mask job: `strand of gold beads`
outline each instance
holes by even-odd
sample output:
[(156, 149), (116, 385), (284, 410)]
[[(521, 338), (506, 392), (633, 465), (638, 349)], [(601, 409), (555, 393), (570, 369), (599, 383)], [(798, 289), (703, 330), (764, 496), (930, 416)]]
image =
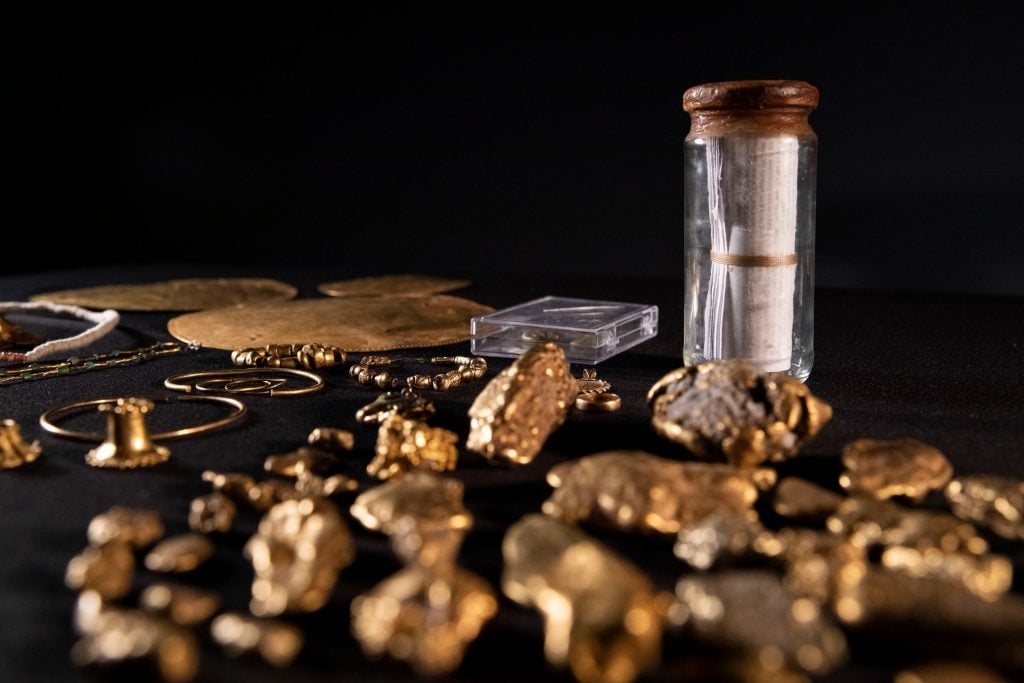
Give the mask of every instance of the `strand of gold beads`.
[[(463, 383), (482, 378), (487, 370), (486, 360), (480, 357), (462, 356), (441, 356), (428, 359), (393, 357), (382, 355), (368, 355), (350, 367), (349, 374), (361, 384), (382, 389), (392, 389), (404, 386), (411, 389), (443, 391), (459, 386)], [(456, 366), (451, 370), (434, 375), (426, 374), (413, 374), (403, 378), (396, 376), (386, 368), (401, 361), (425, 363), (442, 366)]]

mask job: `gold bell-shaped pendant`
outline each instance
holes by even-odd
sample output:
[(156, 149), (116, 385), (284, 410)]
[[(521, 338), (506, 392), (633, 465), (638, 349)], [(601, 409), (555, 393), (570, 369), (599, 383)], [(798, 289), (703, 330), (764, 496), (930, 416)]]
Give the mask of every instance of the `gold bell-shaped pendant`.
[(26, 443), (22, 437), (18, 423), (10, 419), (5, 419), (0, 422), (0, 469), (12, 469), (31, 462), (37, 459), (41, 451), (39, 442)]
[(87, 453), (85, 457), (87, 464), (96, 467), (126, 469), (151, 466), (167, 461), (170, 455), (169, 449), (155, 444), (150, 438), (145, 423), (145, 415), (153, 409), (154, 403), (146, 399), (132, 398), (120, 398), (114, 403), (99, 405), (99, 411), (107, 414), (107, 436), (105, 441)]

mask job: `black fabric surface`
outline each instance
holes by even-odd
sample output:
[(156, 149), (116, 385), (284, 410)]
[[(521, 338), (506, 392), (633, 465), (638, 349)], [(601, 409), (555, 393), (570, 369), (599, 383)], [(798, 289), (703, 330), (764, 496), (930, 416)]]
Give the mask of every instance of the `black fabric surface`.
[[(229, 363), (226, 352), (207, 350), (78, 376), (0, 387), (0, 417), (16, 418), (28, 439), (40, 438), (44, 453), (38, 462), (0, 475), (0, 678), (5, 681), (93, 680), (96, 675), (74, 670), (67, 656), (74, 639), (70, 620), (75, 595), (62, 584), (66, 561), (84, 547), (88, 520), (115, 504), (159, 509), (170, 533), (185, 532), (188, 501), (210, 490), (199, 476), (206, 468), (260, 474), (265, 456), (297, 448), (311, 429), (321, 424), (352, 429), (358, 439), (344, 471), (361, 479), (361, 491), (373, 485), (363, 471), (372, 450), (376, 431), (354, 423), (354, 411), (377, 395), (348, 377), (344, 369), (329, 371), (324, 392), (295, 399), (249, 398), (250, 413), (243, 423), (200, 437), (170, 442), (172, 461), (151, 469), (123, 472), (92, 469), (82, 459), (89, 446), (41, 435), (38, 414), (57, 404), (100, 397), (162, 393), (163, 378), (190, 370), (224, 368)], [(854, 438), (912, 436), (935, 444), (949, 456), (957, 472), (1023, 476), (1024, 299), (967, 296), (820, 291), (816, 308), (816, 362), (808, 384), (834, 407), (835, 418), (798, 458), (780, 467), (782, 474), (800, 474), (836, 488), (841, 445)], [(649, 428), (644, 393), (664, 372), (680, 365), (682, 341), (681, 282), (584, 278), (495, 279), (484, 275), (459, 294), (499, 308), (547, 294), (657, 303), (662, 313), (658, 338), (600, 365), (599, 372), (623, 398), (623, 410), (605, 415), (572, 414), (531, 465), (518, 468), (499, 467), (464, 451), (455, 475), (466, 483), (466, 504), (476, 518), (461, 555), (461, 563), (499, 586), (502, 534), (522, 515), (537, 510), (549, 492), (543, 476), (554, 464), (603, 449), (638, 448), (669, 457), (687, 457), (684, 450), (657, 438)], [(256, 660), (226, 658), (205, 636), (201, 680), (410, 680), (414, 677), (402, 663), (366, 661), (349, 631), (349, 601), (399, 568), (384, 537), (347, 518), (358, 544), (357, 560), (344, 571), (331, 603), (322, 612), (292, 619), (305, 630), (309, 643), (292, 669), (278, 672)], [(540, 616), (502, 598), (499, 615), (486, 627), (452, 681), (570, 680), (568, 673), (552, 671), (543, 660)], [(0, 300), (22, 300), (36, 292), (75, 286), (193, 276), (260, 275), (282, 278), (300, 287), (302, 297), (316, 296), (316, 283), (348, 275), (334, 271), (251, 272), (244, 269), (149, 267), (47, 274), (0, 279)], [(227, 609), (245, 610), (252, 572), (240, 551), (258, 521), (256, 512), (242, 510), (234, 530), (217, 541), (217, 554), (206, 566), (184, 580), (221, 590)], [(671, 541), (594, 532), (650, 574), (660, 588), (670, 589), (684, 568), (671, 554)], [(827, 680), (890, 680), (895, 667), (918, 659), (863, 635), (852, 640), (854, 661)], [(165, 313), (126, 313), (119, 328), (90, 350), (131, 348), (167, 338)], [(435, 396), (438, 425), (466, 434), (468, 407), (483, 381)], [(160, 405), (153, 416), (153, 427), (189, 424), (223, 414), (221, 408)], [(648, 680), (674, 680), (686, 655), (705, 649), (673, 634), (666, 639), (663, 666)], [(11, 316), (52, 335), (81, 326)], [(137, 589), (158, 578), (143, 569), (136, 576)], [(488, 378), (508, 362), (490, 358)], [(468, 342), (437, 350), (467, 353)], [(355, 494), (336, 498), (345, 510)], [(76, 424), (101, 426), (98, 416)], [(1015, 555), (1019, 578), (1022, 557)]]

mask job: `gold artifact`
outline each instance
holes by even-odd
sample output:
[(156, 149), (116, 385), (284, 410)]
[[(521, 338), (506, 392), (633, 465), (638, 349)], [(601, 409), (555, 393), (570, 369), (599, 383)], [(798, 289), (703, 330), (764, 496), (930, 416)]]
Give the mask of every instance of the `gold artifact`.
[(477, 636), (482, 626), (496, 614), (498, 605), (494, 592), (488, 583), (473, 573), (456, 568), (450, 579), (444, 579), (420, 567), (410, 567), (400, 571), (353, 600), (351, 608), (353, 633), (368, 656), (377, 658), (386, 654), (400, 660), (407, 660), (418, 673), (429, 676), (449, 673), (459, 666), (466, 648)]
[(380, 424), (393, 415), (398, 415), (411, 419), (425, 421), (434, 416), (437, 409), (431, 401), (407, 388), (400, 391), (390, 391), (382, 394), (372, 402), (360, 408), (355, 414), (356, 420), (364, 424)]
[(379, 427), (374, 459), (367, 465), (367, 474), (384, 480), (415, 469), (427, 469), (438, 472), (454, 469), (458, 460), (457, 434), (446, 429), (429, 426), (424, 422), (394, 415), (383, 421)]
[[(261, 395), (273, 397), (291, 397), (305, 395), (319, 391), (325, 387), (324, 378), (314, 373), (303, 370), (280, 368), (247, 368), (238, 369), (195, 372), (179, 374), (166, 379), (163, 384), (167, 389), (188, 394), (197, 393), (215, 393)], [(285, 388), (289, 381), (309, 380), (310, 384), (294, 388)]]
[(735, 466), (751, 466), (784, 460), (792, 456), (831, 419), (832, 411), (829, 405), (813, 395), (807, 387), (797, 379), (781, 373), (765, 373), (744, 361), (730, 360), (709, 362), (672, 371), (655, 383), (647, 394), (647, 401), (653, 412), (652, 425), (656, 432), (669, 440), (681, 444), (700, 457), (723, 457)]
[(893, 440), (865, 439), (850, 442), (844, 447), (842, 457), (846, 470), (840, 477), (840, 484), (847, 490), (880, 498), (887, 498), (903, 495), (918, 501), (922, 500), (929, 491), (943, 488), (952, 476), (952, 465), (940, 451), (929, 445), (912, 438), (905, 438)]
[(503, 541), (504, 568), (502, 582), (503, 592), (518, 604), (537, 608), (545, 618), (545, 654), (550, 663), (560, 666), (569, 665), (576, 678), (583, 683), (628, 683), (657, 664), (660, 654), (664, 600), (642, 572), (574, 527), (543, 515), (532, 514), (523, 518), (510, 528)]
[(550, 434), (562, 424), (577, 394), (577, 384), (571, 373), (563, 350), (555, 343), (540, 343), (528, 350), (506, 369), (493, 378), (477, 397), (469, 410), (471, 422), (467, 448), (488, 458), (505, 460), (517, 464), (528, 464), (533, 460)]
[(162, 618), (142, 611), (105, 605), (98, 593), (87, 591), (79, 597), (75, 613), (75, 626), (81, 637), (72, 648), (71, 659), (77, 666), (104, 665), (153, 658), (160, 676), (166, 683), (185, 683), (194, 679), (198, 672), (199, 654), (197, 643), (189, 631)]
[(130, 591), (134, 575), (135, 561), (130, 547), (125, 544), (117, 542), (110, 542), (98, 547), (89, 546), (70, 560), (65, 573), (65, 585), (74, 590), (93, 591), (104, 599), (114, 599), (122, 597)]
[[(76, 402), (47, 410), (39, 418), (40, 426), (49, 433), (64, 438), (80, 441), (103, 443), (109, 436), (104, 434), (74, 431), (59, 427), (54, 420), (91, 407), (115, 406), (136, 403), (130, 411), (135, 414), (141, 413), (138, 402), (161, 403), (203, 402), (227, 405), (235, 410), (226, 417), (207, 423), (166, 432), (149, 435), (148, 440), (153, 441), (187, 437), (225, 427), (241, 419), (247, 412), (246, 406), (234, 398), (211, 396), (149, 396), (132, 398), (106, 398)], [(108, 429), (113, 420), (115, 413), (108, 413)], [(128, 423), (134, 425), (134, 417)]]
[(954, 514), (959, 518), (985, 525), (995, 533), (1007, 539), (1024, 540), (1024, 480), (988, 475), (958, 477), (951, 481), (945, 489), (945, 494)]
[(19, 325), (7, 319), (0, 313), (0, 351), (20, 347), (32, 347), (41, 343), (44, 339), (40, 335), (26, 331)]
[(619, 410), (622, 404), (621, 397), (617, 394), (609, 392), (602, 392), (600, 393), (593, 392), (589, 393), (581, 393), (575, 400), (574, 404), (577, 410), (585, 412), (614, 412)]
[(150, 571), (183, 573), (191, 571), (201, 565), (213, 555), (214, 549), (213, 543), (204, 535), (196, 533), (186, 533), (167, 538), (156, 545), (145, 557), (145, 565)]
[(404, 295), (423, 295), (443, 293), (464, 288), (470, 285), (470, 281), (409, 274), (357, 278), (319, 284), (318, 290), (326, 296), (339, 297), (387, 296)]
[(107, 414), (107, 437), (105, 441), (85, 455), (86, 463), (94, 467), (125, 469), (151, 466), (167, 461), (170, 455), (169, 449), (155, 444), (151, 439), (146, 428), (144, 417), (155, 405), (146, 399), (127, 398), (119, 399), (114, 403), (105, 403), (98, 406), (99, 412)]
[(367, 528), (380, 531), (390, 536), (396, 553), (407, 563), (425, 566), (452, 565), (465, 533), (472, 525), (472, 517), (463, 504), (463, 484), (457, 480), (440, 476), (425, 470), (416, 470), (369, 490), (358, 496), (351, 507), (350, 513)]
[(993, 601), (1008, 591), (1012, 583), (1013, 571), (1012, 563), (1004, 556), (992, 554), (977, 555), (967, 552), (943, 552), (936, 548), (922, 548), (903, 546), (891, 546), (884, 549), (881, 559), (882, 566), (891, 571), (901, 572), (916, 577), (933, 577), (962, 584), (966, 589), (984, 599)]
[(756, 656), (764, 660), (776, 659), (814, 674), (826, 673), (842, 663), (847, 655), (847, 644), (842, 632), (814, 600), (793, 595), (785, 588), (780, 578), (768, 571), (731, 571), (681, 579), (676, 586), (677, 605), (670, 614), (674, 622), (685, 626), (686, 630), (706, 642)]
[(259, 303), (187, 314), (172, 319), (168, 324), (168, 330), (174, 338), (197, 341), (206, 347), (228, 350), (270, 344), (291, 344), (303, 339), (317, 339), (321, 344), (339, 347), (349, 352), (363, 352), (444, 345), (466, 340), (470, 337), (469, 322), (472, 317), (491, 312), (492, 308), (464, 299), (443, 295), (340, 299), (309, 299), (280, 303)]
[(819, 521), (823, 521), (836, 510), (843, 500), (843, 496), (806, 480), (795, 477), (786, 477), (779, 484), (775, 492), (773, 503), (773, 508), (776, 513), (785, 517)]
[(596, 369), (584, 369), (581, 378), (577, 379), (578, 392), (582, 394), (603, 393), (607, 392), (611, 389), (611, 385), (606, 381), (598, 378)]
[(27, 444), (22, 437), (18, 423), (11, 419), (3, 419), (0, 423), (0, 469), (12, 469), (35, 461), (41, 453), (41, 447), (38, 440)]
[(975, 527), (949, 514), (921, 509), (908, 509), (893, 502), (864, 498), (849, 498), (844, 501), (827, 521), (827, 527), (832, 533), (856, 537), (862, 545), (896, 546), (901, 545), (922, 549), (935, 548), (945, 553), (963, 551), (975, 555), (982, 555), (988, 551), (988, 543), (978, 533)]
[(149, 546), (164, 535), (164, 525), (158, 512), (154, 510), (116, 506), (92, 518), (86, 532), (91, 545), (98, 546), (113, 542), (122, 543), (137, 549)]
[(309, 434), (308, 439), (309, 446), (327, 448), (348, 451), (352, 450), (354, 446), (354, 434), (347, 430), (328, 427), (317, 427)]
[(893, 683), (1008, 683), (1008, 680), (992, 669), (975, 663), (940, 661), (915, 666), (898, 672), (893, 679)]
[(113, 309), (121, 311), (193, 311), (260, 302), (283, 301), (294, 298), (297, 293), (296, 288), (280, 281), (258, 278), (199, 278), (174, 280), (144, 284), (113, 285), (49, 292), (32, 296), (30, 300), (75, 305), (96, 309)]
[(311, 343), (307, 344), (269, 344), (263, 347), (251, 347), (232, 351), (231, 358), (233, 365), (242, 368), (274, 368), (303, 369), (308, 371), (324, 369), (345, 363), (347, 356), (345, 351), (337, 347)]
[(193, 587), (163, 583), (154, 583), (145, 588), (140, 597), (140, 607), (148, 612), (164, 615), (177, 624), (183, 626), (192, 626), (206, 621), (212, 617), (220, 607), (220, 598), (214, 592)]
[(249, 502), (251, 492), (256, 486), (256, 480), (249, 475), (238, 473), (223, 473), (210, 470), (205, 470), (201, 476), (203, 481), (210, 483), (214, 491), (222, 493), (239, 502)]
[(74, 375), (94, 370), (133, 365), (154, 358), (177, 354), (187, 350), (198, 350), (199, 346), (177, 342), (160, 342), (143, 348), (72, 357), (63, 361), (51, 362), (35, 362), (3, 366), (0, 370), (0, 386), (22, 382)]
[(223, 493), (216, 492), (193, 499), (190, 504), (188, 519), (189, 527), (195, 531), (208, 534), (216, 532), (225, 533), (231, 530), (237, 513), (237, 507), (233, 500)]
[(622, 530), (667, 533), (674, 533), (716, 512), (731, 511), (749, 517), (754, 514), (752, 508), (758, 497), (758, 485), (754, 482), (774, 483), (774, 472), (763, 468), (745, 470), (722, 464), (682, 462), (661, 458), (642, 451), (607, 451), (560, 464), (550, 470), (546, 478), (555, 491), (542, 507), (545, 513), (566, 522), (592, 521)]
[(278, 503), (287, 500), (297, 500), (308, 496), (297, 489), (295, 484), (279, 480), (267, 480), (258, 482), (249, 475), (237, 473), (224, 473), (207, 470), (202, 473), (203, 480), (211, 483), (215, 492), (223, 493), (238, 502), (244, 503), (259, 511), (266, 511)]
[(333, 504), (322, 498), (305, 498), (298, 500), (287, 500), (271, 507), (260, 521), (257, 532), (247, 542), (244, 553), (251, 560), (255, 573), (249, 610), (256, 616), (273, 616), (286, 612), (312, 612), (320, 609), (327, 603), (341, 569), (352, 563), (355, 553), (355, 546), (351, 535)]
[(286, 667), (293, 661), (303, 646), (302, 632), (294, 626), (277, 620), (256, 618), (242, 613), (225, 613), (215, 618), (211, 626), (211, 633), (214, 641), (221, 645), (229, 654), (235, 656), (247, 653), (256, 653), (273, 666)]
[(459, 386), (463, 383), (482, 378), (487, 371), (487, 362), (484, 358), (465, 356), (431, 357), (429, 363), (440, 366), (456, 366), (453, 370), (434, 375), (426, 374), (413, 374), (403, 378), (398, 377), (387, 369), (377, 370), (404, 361), (413, 361), (425, 364), (428, 359), (393, 357), (382, 355), (364, 355), (358, 363), (351, 366), (348, 373), (361, 384), (386, 390), (406, 387), (407, 389), (445, 391)]

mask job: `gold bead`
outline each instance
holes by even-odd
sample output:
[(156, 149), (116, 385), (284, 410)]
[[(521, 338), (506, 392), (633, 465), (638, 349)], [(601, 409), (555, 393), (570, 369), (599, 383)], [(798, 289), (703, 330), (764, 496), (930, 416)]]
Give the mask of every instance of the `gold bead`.
[(441, 391), (445, 391), (449, 389), (451, 385), (450, 379), (444, 375), (439, 374), (434, 377), (432, 384), (434, 390)]
[(390, 388), (392, 385), (392, 377), (388, 372), (384, 371), (374, 376), (373, 380), (377, 387), (383, 389)]

